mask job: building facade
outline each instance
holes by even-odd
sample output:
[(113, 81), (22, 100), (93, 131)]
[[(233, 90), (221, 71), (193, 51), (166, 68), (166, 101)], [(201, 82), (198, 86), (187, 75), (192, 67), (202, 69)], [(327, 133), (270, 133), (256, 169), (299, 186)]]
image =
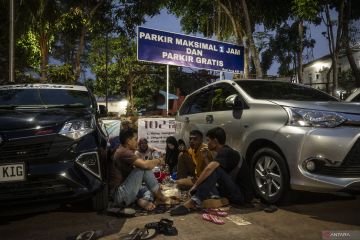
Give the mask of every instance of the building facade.
[[(331, 66), (331, 55), (327, 55), (320, 58), (303, 65), (303, 84), (309, 85), (315, 88), (326, 91), (327, 74)], [(340, 54), (337, 69), (338, 67), (339, 76), (343, 72), (345, 72), (351, 69), (349, 62), (345, 54)], [(353, 56), (358, 68), (360, 67), (360, 48), (353, 49)], [(331, 73), (330, 76), (330, 86), (331, 88), (333, 78)]]

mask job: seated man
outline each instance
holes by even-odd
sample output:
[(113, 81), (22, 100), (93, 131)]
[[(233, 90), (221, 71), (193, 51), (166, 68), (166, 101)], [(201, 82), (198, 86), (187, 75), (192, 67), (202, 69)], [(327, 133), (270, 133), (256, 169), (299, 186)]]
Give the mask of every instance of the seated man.
[[(180, 189), (184, 190), (190, 188), (193, 184), (194, 180), (198, 177), (209, 162), (213, 160), (211, 152), (208, 150), (207, 145), (203, 143), (203, 134), (198, 130), (191, 130), (189, 139), (190, 147), (185, 153), (183, 150), (183, 154), (180, 154), (178, 160), (178, 166), (177, 183)], [(185, 175), (190, 173), (190, 175), (185, 176)]]
[(199, 177), (201, 173), (205, 168), (208, 164), (210, 162), (213, 160), (211, 152), (208, 149), (207, 145), (203, 143), (203, 134), (198, 130), (192, 130), (190, 133), (189, 140), (190, 148), (188, 151), (192, 158), (196, 166), (195, 169), (196, 176)]
[(136, 151), (135, 150), (135, 155), (139, 158), (146, 160), (152, 160), (153, 158), (153, 153), (156, 152), (160, 152), (159, 150), (149, 146), (146, 138), (140, 138), (138, 142), (138, 147)]
[(160, 187), (152, 171), (153, 168), (161, 163), (161, 159), (145, 160), (137, 157), (134, 153), (137, 146), (137, 135), (133, 129), (130, 128), (120, 131), (120, 144), (121, 144), (114, 154), (110, 175), (110, 193), (116, 206), (121, 207), (128, 206), (137, 200), (139, 206), (147, 210), (151, 210), (155, 208), (153, 201), (154, 196), (159, 204), (173, 204), (176, 202), (164, 196), (161, 191)]
[[(243, 204), (245, 200), (244, 194), (240, 189), (240, 188), (234, 181), (230, 174), (233, 170), (237, 168), (240, 160), (240, 154), (225, 144), (226, 138), (225, 131), (219, 126), (208, 131), (206, 135), (209, 149), (217, 152), (215, 159), (206, 166), (193, 186), (190, 190), (192, 197), (182, 205), (175, 208), (170, 211), (170, 215), (183, 215), (189, 213), (191, 209), (201, 205), (201, 202), (209, 198), (213, 195), (219, 195), (228, 198), (231, 203), (239, 204)], [(250, 179), (247, 179), (248, 184)], [(218, 189), (216, 186), (218, 183)]]

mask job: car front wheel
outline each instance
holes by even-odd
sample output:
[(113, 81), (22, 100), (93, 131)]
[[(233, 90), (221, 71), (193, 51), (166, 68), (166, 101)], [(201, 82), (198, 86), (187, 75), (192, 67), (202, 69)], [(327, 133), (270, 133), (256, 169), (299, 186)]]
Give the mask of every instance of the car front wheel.
[(261, 148), (253, 155), (251, 163), (251, 175), (252, 181), (256, 195), (262, 199), (269, 203), (274, 203), (279, 201), (289, 189), (289, 174), (287, 168), (286, 163), (283, 157), (278, 152), (273, 149), (269, 148)]

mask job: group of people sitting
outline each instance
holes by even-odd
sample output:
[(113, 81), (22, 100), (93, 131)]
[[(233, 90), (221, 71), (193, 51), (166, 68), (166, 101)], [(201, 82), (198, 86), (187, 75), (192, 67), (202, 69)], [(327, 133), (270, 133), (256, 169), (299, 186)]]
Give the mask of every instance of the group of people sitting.
[(120, 132), (120, 145), (114, 153), (110, 176), (110, 196), (116, 206), (122, 208), (130, 205), (135, 202), (141, 207), (147, 210), (153, 210), (158, 204), (177, 205), (178, 201), (174, 199), (166, 197), (162, 192), (159, 184), (153, 173), (152, 169), (161, 164), (166, 163), (169, 167), (170, 174), (176, 172), (176, 176), (179, 182), (183, 179), (192, 179), (192, 185), (189, 191), (191, 197), (185, 202), (169, 211), (171, 215), (183, 215), (188, 213), (193, 209), (201, 207), (203, 200), (221, 197), (226, 197), (232, 203), (241, 205), (252, 200), (252, 192), (248, 167), (245, 160), (244, 162), (239, 152), (226, 145), (226, 135), (224, 129), (217, 127), (210, 130), (206, 133), (207, 144), (203, 143), (203, 134), (197, 130), (190, 131), (189, 141), (190, 147), (188, 150), (185, 143), (181, 138), (178, 142), (173, 136), (166, 139), (166, 152), (164, 158), (154, 155), (159, 150), (149, 147), (146, 139), (141, 139), (137, 142), (137, 134), (135, 130), (130, 128), (125, 129)]

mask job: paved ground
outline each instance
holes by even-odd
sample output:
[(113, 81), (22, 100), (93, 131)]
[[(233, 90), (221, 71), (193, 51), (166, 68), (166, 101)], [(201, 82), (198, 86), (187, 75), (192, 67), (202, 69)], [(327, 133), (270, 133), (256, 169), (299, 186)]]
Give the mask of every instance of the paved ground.
[[(174, 223), (180, 234), (175, 237), (167, 237), (160, 235), (155, 239), (272, 239), (276, 240), (301, 239), (322, 239), (321, 230), (355, 230), (360, 231), (360, 197), (336, 196), (328, 194), (317, 194), (303, 193), (298, 200), (287, 206), (280, 207), (278, 211), (271, 213), (264, 213), (262, 204), (258, 204), (252, 209), (241, 209), (231, 208), (229, 217), (233, 220), (225, 219), (225, 225), (216, 225), (202, 220), (200, 213), (193, 213), (186, 216), (173, 217)], [(143, 216), (125, 219), (106, 216), (92, 212), (72, 208), (72, 209), (59, 210), (15, 217), (0, 217), (0, 239), (34, 239), (38, 240), (59, 239), (68, 239), (80, 232), (93, 229), (102, 229), (107, 236), (103, 239), (120, 239), (119, 236), (128, 232), (135, 227), (143, 227), (145, 223), (159, 220), (163, 217), (171, 218), (168, 213), (163, 214)], [(250, 225), (236, 225), (243, 221), (249, 221)]]

